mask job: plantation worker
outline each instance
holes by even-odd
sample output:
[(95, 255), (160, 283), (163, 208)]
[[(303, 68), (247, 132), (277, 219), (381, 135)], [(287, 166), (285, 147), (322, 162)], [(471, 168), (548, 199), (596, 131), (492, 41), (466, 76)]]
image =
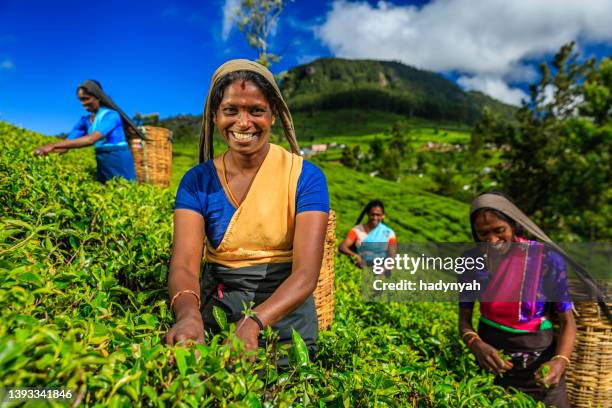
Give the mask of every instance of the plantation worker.
[[(477, 334), (472, 327), (472, 314), (475, 299), (461, 294), (459, 328), (462, 337), (482, 368), (499, 375), (495, 379), (496, 384), (506, 387), (513, 387), (528, 394), (537, 400), (556, 407), (569, 407), (566, 390), (564, 373), (570, 361), (576, 335), (576, 328), (567, 283), (567, 268), (562, 252), (545, 233), (501, 192), (481, 194), (472, 203), (470, 213), (471, 230), (475, 241), (482, 244), (466, 254), (471, 257), (486, 256), (481, 264), (486, 267), (469, 269), (460, 276), (460, 280), (467, 282), (477, 281), (482, 285), (479, 297), (480, 317)], [(559, 322), (559, 329), (555, 336), (550, 318), (553, 311)], [(525, 230), (545, 243), (529, 240), (524, 237)]]
[(138, 131), (131, 121), (102, 89), (100, 83), (94, 80), (87, 80), (77, 87), (77, 96), (82, 105), (89, 113), (81, 118), (64, 140), (43, 145), (35, 149), (35, 155), (46, 155), (50, 153), (62, 153), (69, 149), (85, 147), (94, 145), (97, 168), (97, 180), (104, 183), (116, 176), (129, 180), (135, 180), (134, 161), (124, 133), (124, 125), (133, 127), (138, 134)]
[[(214, 72), (205, 106), (200, 144), (200, 163), (185, 174), (176, 193), (174, 224), (174, 247), (168, 280), (171, 305), (177, 320), (164, 339), (170, 345), (188, 339), (203, 342), (205, 328), (214, 332), (219, 329), (212, 313), (214, 305), (223, 308), (230, 322), (237, 322), (236, 334), (251, 350), (263, 345), (261, 333), (267, 326), (278, 332), (280, 343), (290, 343), (292, 327), (301, 335), (311, 353), (315, 351), (318, 332), (317, 319), (313, 295), (321, 265), (329, 208), (329, 199), (325, 177), (319, 169), (299, 156), (291, 115), (271, 72), (256, 62), (242, 59), (227, 61)], [(275, 120), (280, 120), (292, 152), (269, 142), (270, 132)], [(213, 133), (215, 125), (228, 147), (226, 153), (213, 157)], [(199, 273), (204, 238), (206, 262), (201, 283)], [(252, 303), (252, 314), (243, 315), (244, 306)]]
[[(371, 263), (375, 257), (395, 257), (397, 248), (397, 241), (394, 231), (382, 222), (385, 216), (384, 205), (382, 201), (376, 199), (367, 203), (357, 219), (356, 224), (349, 232), (344, 240), (339, 247), (339, 251), (351, 257), (359, 267), (364, 267)], [(368, 222), (364, 224), (360, 223), (366, 214), (368, 217)]]

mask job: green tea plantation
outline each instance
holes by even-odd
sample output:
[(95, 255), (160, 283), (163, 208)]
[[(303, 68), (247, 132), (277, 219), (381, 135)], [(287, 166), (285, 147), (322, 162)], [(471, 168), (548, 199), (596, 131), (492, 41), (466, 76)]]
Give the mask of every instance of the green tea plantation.
[[(33, 157), (32, 149), (46, 140), (44, 136), (0, 122), (0, 367), (0, 387), (65, 388), (74, 395), (70, 402), (48, 401), (44, 404), (94, 407), (202, 407), (328, 407), (403, 406), (434, 407), (530, 407), (536, 404), (528, 397), (493, 386), (493, 377), (479, 369), (457, 334), (456, 304), (364, 303), (360, 297), (360, 272), (343, 257), (336, 257), (336, 310), (331, 330), (320, 333), (318, 358), (311, 362), (303, 355), (299, 337), (290, 350), (277, 349), (272, 335), (267, 348), (250, 360), (232, 334), (235, 327), (226, 324), (222, 333), (193, 348), (167, 347), (160, 339), (174, 321), (168, 302), (166, 282), (172, 242), (173, 190), (116, 181), (104, 186), (94, 181), (95, 162), (89, 149), (41, 158)], [(399, 231), (400, 240), (466, 240), (465, 207), (450, 200), (358, 174), (332, 164), (325, 164), (332, 200), (339, 217), (338, 234), (344, 234), (358, 214), (366, 185), (388, 200), (389, 223)], [(292, 364), (290, 371), (279, 371), (274, 364), (277, 353), (290, 353)], [(24, 406), (41, 406), (44, 401), (30, 401)], [(402, 211), (411, 217), (398, 217)]]

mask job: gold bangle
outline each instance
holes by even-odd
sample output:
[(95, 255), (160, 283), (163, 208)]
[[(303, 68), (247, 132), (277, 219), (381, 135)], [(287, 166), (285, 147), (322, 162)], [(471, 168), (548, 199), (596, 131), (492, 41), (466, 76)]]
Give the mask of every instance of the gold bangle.
[(481, 338), (477, 335), (468, 340), (466, 345), (469, 350), (471, 346), (476, 340), (481, 340)]
[(462, 340), (465, 340), (465, 336), (470, 335), (468, 334), (472, 334), (478, 336), (478, 334), (474, 331), (466, 331), (461, 337)]
[(570, 360), (569, 358), (563, 355), (558, 354), (558, 355), (553, 356), (550, 361), (558, 359), (562, 359), (566, 361), (567, 365), (569, 365), (571, 361)]
[(170, 306), (171, 310), (173, 310), (174, 304), (177, 298), (181, 295), (187, 293), (191, 294), (195, 296), (198, 302), (198, 310), (200, 307), (200, 296), (194, 291), (189, 289), (185, 289), (178, 292), (172, 298)]

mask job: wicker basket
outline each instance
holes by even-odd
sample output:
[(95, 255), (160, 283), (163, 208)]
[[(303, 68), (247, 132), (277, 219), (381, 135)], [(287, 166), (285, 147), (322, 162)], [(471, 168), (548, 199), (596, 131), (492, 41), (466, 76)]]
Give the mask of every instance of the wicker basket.
[(318, 320), (319, 330), (327, 330), (333, 321), (334, 311), (334, 259), (336, 243), (336, 232), (335, 234), (336, 221), (335, 212), (330, 210), (326, 234), (322, 264), (318, 280), (317, 286), (314, 292), (314, 297)]
[(138, 127), (145, 134), (146, 140), (141, 139), (131, 128), (128, 128), (130, 148), (133, 154), (137, 181), (140, 183), (152, 184), (164, 187), (169, 186), (171, 177), (172, 149), (172, 132), (166, 128), (147, 126)]
[[(577, 337), (574, 352), (566, 373), (568, 394), (573, 407), (612, 407), (612, 325), (602, 313), (597, 303), (592, 302), (576, 302), (575, 307), (577, 315)], [(583, 286), (569, 282), (573, 294), (579, 294)], [(612, 308), (612, 301), (607, 305)]]

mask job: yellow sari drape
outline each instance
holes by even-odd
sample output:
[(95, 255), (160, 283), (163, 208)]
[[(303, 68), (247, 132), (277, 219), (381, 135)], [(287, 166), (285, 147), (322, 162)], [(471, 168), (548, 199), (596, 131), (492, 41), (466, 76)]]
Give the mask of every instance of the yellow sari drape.
[[(211, 263), (217, 263), (227, 267), (236, 268), (271, 263), (291, 262), (295, 224), (295, 208), (297, 184), (302, 168), (303, 160), (301, 156), (291, 153), (279, 146), (270, 143), (270, 148), (252, 183), (245, 199), (237, 208), (218, 247), (214, 248), (208, 240), (206, 244), (205, 261)], [(224, 176), (220, 177), (224, 190), (230, 192)]]

